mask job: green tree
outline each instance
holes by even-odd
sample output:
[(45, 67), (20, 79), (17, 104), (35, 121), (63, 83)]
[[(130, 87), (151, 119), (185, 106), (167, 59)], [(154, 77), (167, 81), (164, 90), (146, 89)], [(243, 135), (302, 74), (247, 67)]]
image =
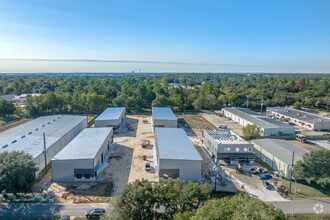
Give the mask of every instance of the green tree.
[(321, 149), (307, 153), (303, 156), (303, 160), (302, 161), (298, 161), (295, 167), (295, 171), (296, 175), (305, 180), (306, 180), (306, 182), (310, 184), (310, 183), (314, 182), (324, 188), (329, 187), (330, 185), (330, 150), (329, 150), (325, 148), (321, 148)]
[(11, 102), (6, 100), (0, 100), (0, 116), (4, 117), (14, 114), (16, 109), (15, 105)]
[(244, 137), (250, 140), (253, 139), (257, 139), (261, 138), (261, 132), (260, 127), (256, 126), (258, 125), (253, 124), (249, 124), (243, 128), (243, 133)]
[(166, 219), (172, 219), (179, 212), (191, 211), (201, 207), (202, 204), (208, 200), (210, 196), (211, 190), (210, 186), (207, 184), (200, 184), (191, 182), (185, 183), (185, 181), (179, 180), (172, 180), (168, 181), (161, 181), (155, 184), (154, 189), (154, 193), (156, 200), (156, 208), (162, 207), (166, 208), (164, 212), (158, 213), (158, 217)]
[(25, 189), (35, 180), (37, 168), (35, 163), (31, 155), (27, 154), (22, 151), (14, 151), (10, 152), (6, 152), (0, 153), (0, 190), (6, 189), (7, 190), (17, 192)]
[(121, 189), (120, 193), (116, 196), (112, 202), (115, 209), (111, 211), (110, 216), (105, 216), (106, 219), (112, 218), (115, 219), (172, 219), (179, 212), (186, 212), (195, 210), (203, 205), (210, 197), (211, 189), (209, 185), (190, 182), (186, 183), (185, 181), (179, 180), (160, 181), (160, 182), (154, 184), (154, 186), (149, 182), (145, 180), (141, 181), (137, 180), (134, 182), (126, 185)]
[(180, 213), (173, 219), (179, 220), (186, 219), (197, 220), (201, 219), (216, 220), (220, 219), (225, 220), (248, 220), (252, 219), (257, 220), (283, 220), (287, 219), (283, 212), (280, 210), (275, 208), (271, 205), (269, 205), (259, 199), (253, 198), (247, 195), (237, 195), (231, 198), (227, 197), (220, 199), (207, 201), (204, 205), (195, 212)]
[(110, 218), (112, 217), (112, 215), (120, 216), (120, 219), (153, 219), (154, 215), (154, 212), (153, 208), (155, 204), (155, 198), (153, 192), (152, 184), (146, 180), (136, 180), (135, 182), (127, 184), (122, 188), (120, 192), (113, 201), (113, 204), (115, 208)]
[(300, 109), (302, 106), (301, 102), (297, 101), (293, 104), (293, 108), (298, 109)]

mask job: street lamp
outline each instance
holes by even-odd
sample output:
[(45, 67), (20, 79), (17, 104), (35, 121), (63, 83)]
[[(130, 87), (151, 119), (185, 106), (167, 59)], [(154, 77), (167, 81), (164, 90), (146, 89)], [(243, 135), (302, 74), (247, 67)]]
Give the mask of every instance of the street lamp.
[(291, 178), (295, 181), (295, 185), (294, 196), (292, 210), (292, 218), (294, 215), (295, 201), (296, 193), (296, 183), (297, 183), (295, 178), (292, 176)]

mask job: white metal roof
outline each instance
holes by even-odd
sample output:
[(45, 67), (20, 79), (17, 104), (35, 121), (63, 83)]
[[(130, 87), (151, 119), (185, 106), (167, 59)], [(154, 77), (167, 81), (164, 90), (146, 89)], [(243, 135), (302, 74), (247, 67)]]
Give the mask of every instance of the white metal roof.
[(93, 159), (96, 155), (102, 145), (111, 132), (113, 128), (111, 127), (105, 127), (101, 128), (86, 128), (78, 135), (64, 148), (51, 160), (59, 160), (80, 159)]
[(202, 160), (202, 159), (196, 149), (191, 142), (183, 128), (161, 128), (155, 127), (155, 135), (160, 159), (169, 159), (192, 160)]
[(215, 139), (218, 143), (223, 144), (249, 144), (249, 143), (233, 132), (229, 129), (212, 129), (214, 130), (205, 129), (204, 131), (206, 132)]
[(125, 110), (125, 107), (110, 107), (112, 108), (108, 108), (99, 115), (95, 120), (118, 120)]
[(291, 164), (292, 162), (292, 156), (294, 150), (295, 152), (294, 158), (294, 162), (295, 162), (299, 160), (302, 160), (303, 155), (309, 152), (285, 140), (277, 139), (270, 139), (266, 138), (268, 139), (260, 139), (252, 140), (251, 142), (256, 144), (267, 151), (287, 164)]
[(268, 111), (276, 112), (280, 114), (284, 115), (291, 118), (297, 119), (304, 122), (312, 124), (315, 122), (330, 122), (330, 119), (310, 112), (304, 111), (286, 107), (268, 107), (267, 110)]
[(257, 125), (264, 129), (271, 128), (290, 128), (294, 130), (295, 130), (295, 127), (285, 124), (274, 119), (270, 118), (266, 116), (261, 115), (251, 110), (245, 108), (233, 107), (222, 108), (225, 110), (244, 119), (249, 122)]
[(160, 107), (152, 107), (152, 111), (153, 119), (160, 120), (177, 120), (177, 119), (174, 114), (172, 110), (170, 108)]
[(20, 151), (22, 150), (32, 155), (34, 158), (38, 156), (42, 153), (44, 147), (43, 140), (43, 132), (46, 136), (46, 146), (49, 147), (76, 126), (83, 121), (86, 120), (86, 127), (87, 125), (87, 116), (60, 115), (55, 115), (53, 116), (48, 116), (40, 117), (29, 122), (4, 132), (0, 133), (0, 153), (6, 151), (10, 152), (13, 151)]

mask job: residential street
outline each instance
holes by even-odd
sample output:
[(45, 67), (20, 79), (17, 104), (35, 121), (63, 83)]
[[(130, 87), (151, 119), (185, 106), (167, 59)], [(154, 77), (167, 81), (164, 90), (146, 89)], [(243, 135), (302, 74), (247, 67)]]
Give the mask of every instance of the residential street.
[[(109, 205), (106, 203), (98, 203), (90, 204), (84, 203), (80, 204), (50, 203), (4, 203), (0, 205), (0, 218), (15, 217), (49, 217), (65, 215), (76, 216), (84, 216), (85, 211), (90, 209), (97, 208), (105, 208)], [(322, 214), (330, 214), (330, 200), (323, 200), (296, 200), (295, 205), (295, 213), (315, 213), (314, 209)], [(291, 213), (293, 201), (283, 201), (281, 202), (268, 202), (266, 203), (271, 204), (278, 208), (282, 209), (283, 213)]]
[(82, 203), (78, 204), (60, 203), (0, 203), (0, 218), (15, 217), (53, 217), (65, 215), (76, 216), (84, 216), (86, 211), (95, 208), (105, 208), (109, 205), (106, 203)]
[[(295, 203), (295, 213), (314, 213), (319, 212), (320, 214), (324, 213), (326, 214), (330, 214), (330, 200), (328, 199), (321, 199), (317, 200), (296, 200)], [(271, 204), (280, 209), (285, 213), (291, 213), (292, 211), (293, 202), (292, 200), (290, 201), (282, 201), (268, 202), (266, 203)]]

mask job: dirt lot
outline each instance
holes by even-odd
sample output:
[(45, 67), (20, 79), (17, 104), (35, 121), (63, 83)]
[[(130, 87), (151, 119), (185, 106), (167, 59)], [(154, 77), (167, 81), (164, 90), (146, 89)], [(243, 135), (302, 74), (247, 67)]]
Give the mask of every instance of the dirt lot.
[(297, 140), (288, 140), (289, 142), (302, 148), (308, 151), (311, 151), (320, 149), (320, 146), (314, 143), (309, 142), (307, 143), (303, 143)]
[[(150, 181), (155, 181), (158, 179), (154, 172), (155, 171), (149, 172), (145, 171), (145, 161), (143, 159), (143, 155), (147, 155), (147, 161), (154, 165), (153, 158), (154, 136), (150, 122), (150, 117), (132, 115), (127, 117), (125, 123), (130, 124), (134, 129), (134, 131), (129, 131), (125, 126), (125, 124), (119, 129), (120, 133), (115, 135), (113, 147), (113, 151), (109, 157), (106, 163), (102, 166), (104, 169), (101, 175), (99, 175), (99, 182), (82, 182), (56, 183), (51, 181), (51, 172), (49, 171), (40, 181), (33, 185), (31, 191), (35, 193), (39, 193), (51, 198), (56, 202), (75, 203), (104, 203), (109, 201), (111, 196), (118, 194), (121, 188), (128, 183), (136, 180), (137, 179), (147, 179)], [(150, 140), (151, 144), (145, 148), (141, 147), (141, 139)]]

